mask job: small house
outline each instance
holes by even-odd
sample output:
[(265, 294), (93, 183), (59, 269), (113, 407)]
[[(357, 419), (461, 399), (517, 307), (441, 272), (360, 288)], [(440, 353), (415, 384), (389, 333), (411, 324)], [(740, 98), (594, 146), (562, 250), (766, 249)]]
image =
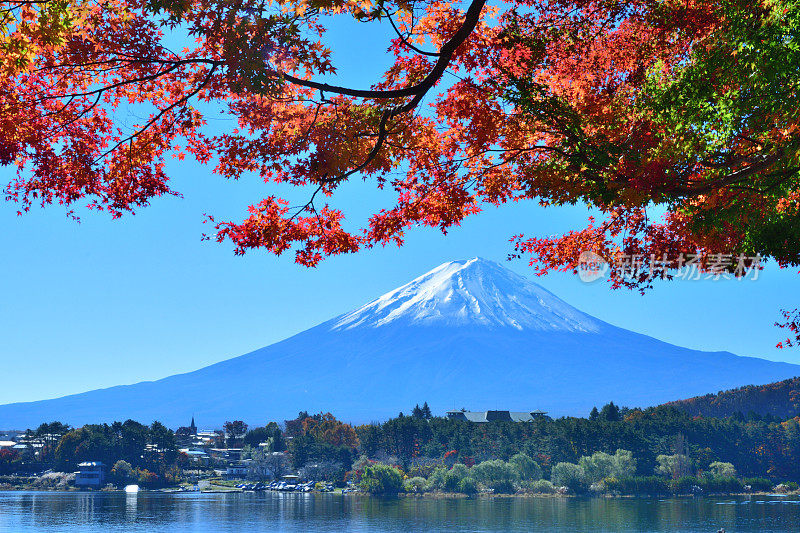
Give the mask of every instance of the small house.
[(248, 472), (248, 464), (231, 464), (227, 466), (224, 476), (224, 478), (229, 480), (236, 479), (246, 479)]
[(185, 448), (178, 450), (182, 453), (186, 454), (187, 458), (194, 463), (197, 463), (205, 465), (208, 464), (210, 459), (208, 454), (204, 450), (200, 449)]
[(75, 485), (79, 487), (95, 488), (99, 488), (103, 486), (105, 481), (105, 465), (101, 462), (91, 461), (93, 462), (83, 462), (78, 465), (79, 470), (75, 474)]

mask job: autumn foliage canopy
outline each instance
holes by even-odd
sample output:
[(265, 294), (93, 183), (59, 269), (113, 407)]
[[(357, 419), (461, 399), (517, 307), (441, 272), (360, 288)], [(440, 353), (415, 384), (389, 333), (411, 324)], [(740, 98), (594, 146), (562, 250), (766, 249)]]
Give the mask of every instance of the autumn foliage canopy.
[[(193, 157), (229, 180), (256, 175), (268, 183), (290, 184), (307, 193), (307, 201), (295, 206), (276, 195), (255, 200), (242, 220), (211, 220), (217, 241), (231, 241), (237, 253), (260, 248), (276, 254), (294, 250), (297, 262), (312, 267), (325, 257), (402, 241), (410, 226), (427, 226), (445, 231), (486, 206), (532, 199), (544, 206), (586, 203), (598, 213), (586, 226), (560, 236), (516, 235), (513, 240), (516, 253), (528, 255), (539, 271), (576, 269), (579, 251), (591, 250), (606, 258), (621, 254), (757, 254), (786, 266), (800, 265), (799, 95), (800, 71), (800, 2), (796, 0), (526, 0), (454, 3), (437, 0), (23, 0), (0, 3), (0, 164), (18, 169), (4, 193), (23, 212), (38, 204), (87, 205), (116, 217), (146, 205), (154, 197), (173, 193), (164, 164), (170, 158)], [(325, 28), (340, 18), (387, 26), (395, 37), (386, 45), (394, 63), (369, 87), (340, 86)], [(349, 220), (336, 203), (336, 188), (355, 178), (395, 193), (393, 204), (375, 205), (368, 220)], [(224, 133), (207, 127), (207, 113), (221, 109), (237, 123)], [(641, 287), (649, 277), (614, 283)], [(131, 105), (145, 118), (130, 120)]]

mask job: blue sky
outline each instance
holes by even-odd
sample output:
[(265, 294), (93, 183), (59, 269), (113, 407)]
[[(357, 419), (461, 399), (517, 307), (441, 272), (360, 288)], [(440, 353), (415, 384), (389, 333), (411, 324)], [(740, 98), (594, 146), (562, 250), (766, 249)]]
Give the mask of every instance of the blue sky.
[[(14, 204), (0, 204), (0, 281), (0, 357), (4, 366), (0, 403), (48, 398), (111, 385), (148, 380), (188, 371), (270, 344), (362, 304), (445, 261), (480, 256), (498, 261), (524, 275), (534, 276), (524, 261), (506, 262), (511, 234), (549, 235), (585, 225), (587, 209), (580, 207), (542, 209), (532, 202), (486, 210), (444, 236), (432, 230), (411, 230), (404, 248), (389, 247), (328, 260), (315, 270), (294, 265), (291, 253), (278, 258), (258, 252), (235, 258), (229, 245), (201, 241), (203, 213), (241, 219), (247, 206), (275, 190), (254, 178), (229, 183), (211, 174), (210, 168), (186, 161), (168, 166), (174, 185), (185, 198), (161, 198), (135, 215), (114, 221), (103, 214), (89, 214), (78, 224), (67, 219), (59, 206), (17, 217)], [(550, 275), (535, 280), (571, 304), (603, 320), (683, 346), (800, 363), (800, 352), (773, 348), (782, 333), (774, 326), (780, 307), (796, 307), (800, 281), (795, 272), (768, 267), (757, 281), (678, 281), (661, 285), (644, 296), (626, 291), (611, 291), (605, 283), (586, 284), (569, 275)], [(363, 86), (386, 60), (381, 32), (366, 26), (337, 25), (331, 34), (341, 66), (339, 82)], [(387, 197), (366, 184), (353, 182), (334, 199), (358, 218), (384, 206)], [(0, 169), (3, 182), (10, 178), (10, 169)]]

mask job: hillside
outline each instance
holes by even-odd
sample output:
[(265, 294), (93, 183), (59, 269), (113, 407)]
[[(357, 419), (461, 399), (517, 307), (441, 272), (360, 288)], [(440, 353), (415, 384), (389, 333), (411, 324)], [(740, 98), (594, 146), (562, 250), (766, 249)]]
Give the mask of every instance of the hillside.
[(783, 419), (793, 418), (800, 415), (800, 377), (789, 379), (764, 385), (750, 385), (720, 392), (667, 403), (666, 405), (675, 407), (694, 416), (722, 418), (741, 413), (746, 415), (752, 412), (762, 416), (771, 415)]
[(299, 410), (330, 412), (348, 422), (382, 421), (426, 400), (435, 414), (462, 407), (472, 410), (501, 409), (516, 411), (546, 410), (552, 416), (573, 415), (586, 416), (593, 406), (612, 400), (622, 405), (647, 406), (756, 382), (770, 382), (800, 375), (800, 366), (739, 356), (726, 352), (705, 352), (679, 347), (611, 325), (576, 309), (537, 284), (493, 262), (477, 258), (446, 263), (359, 308), (270, 346), (188, 373), (167, 377), (158, 381), (113, 387), (51, 400), (0, 405), (0, 428), (25, 428), (56, 419), (74, 425), (131, 418), (145, 422), (157, 419), (172, 427), (186, 424), (193, 414), (201, 427), (218, 426), (226, 420), (238, 419), (257, 424), (294, 417)]

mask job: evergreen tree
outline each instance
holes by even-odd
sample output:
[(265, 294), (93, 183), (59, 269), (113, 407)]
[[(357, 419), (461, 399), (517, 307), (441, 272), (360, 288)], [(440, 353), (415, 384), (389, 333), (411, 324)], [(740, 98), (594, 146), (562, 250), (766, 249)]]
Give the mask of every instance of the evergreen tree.
[(620, 408), (611, 402), (602, 407), (600, 414), (601, 418), (606, 421), (613, 422), (617, 422), (621, 420)]
[(599, 412), (596, 406), (591, 410), (589, 417), (589, 420), (594, 421), (596, 421), (599, 417)]
[(431, 419), (432, 417), (432, 413), (427, 403), (427, 401), (425, 401), (422, 407), (422, 414), (425, 419)]

